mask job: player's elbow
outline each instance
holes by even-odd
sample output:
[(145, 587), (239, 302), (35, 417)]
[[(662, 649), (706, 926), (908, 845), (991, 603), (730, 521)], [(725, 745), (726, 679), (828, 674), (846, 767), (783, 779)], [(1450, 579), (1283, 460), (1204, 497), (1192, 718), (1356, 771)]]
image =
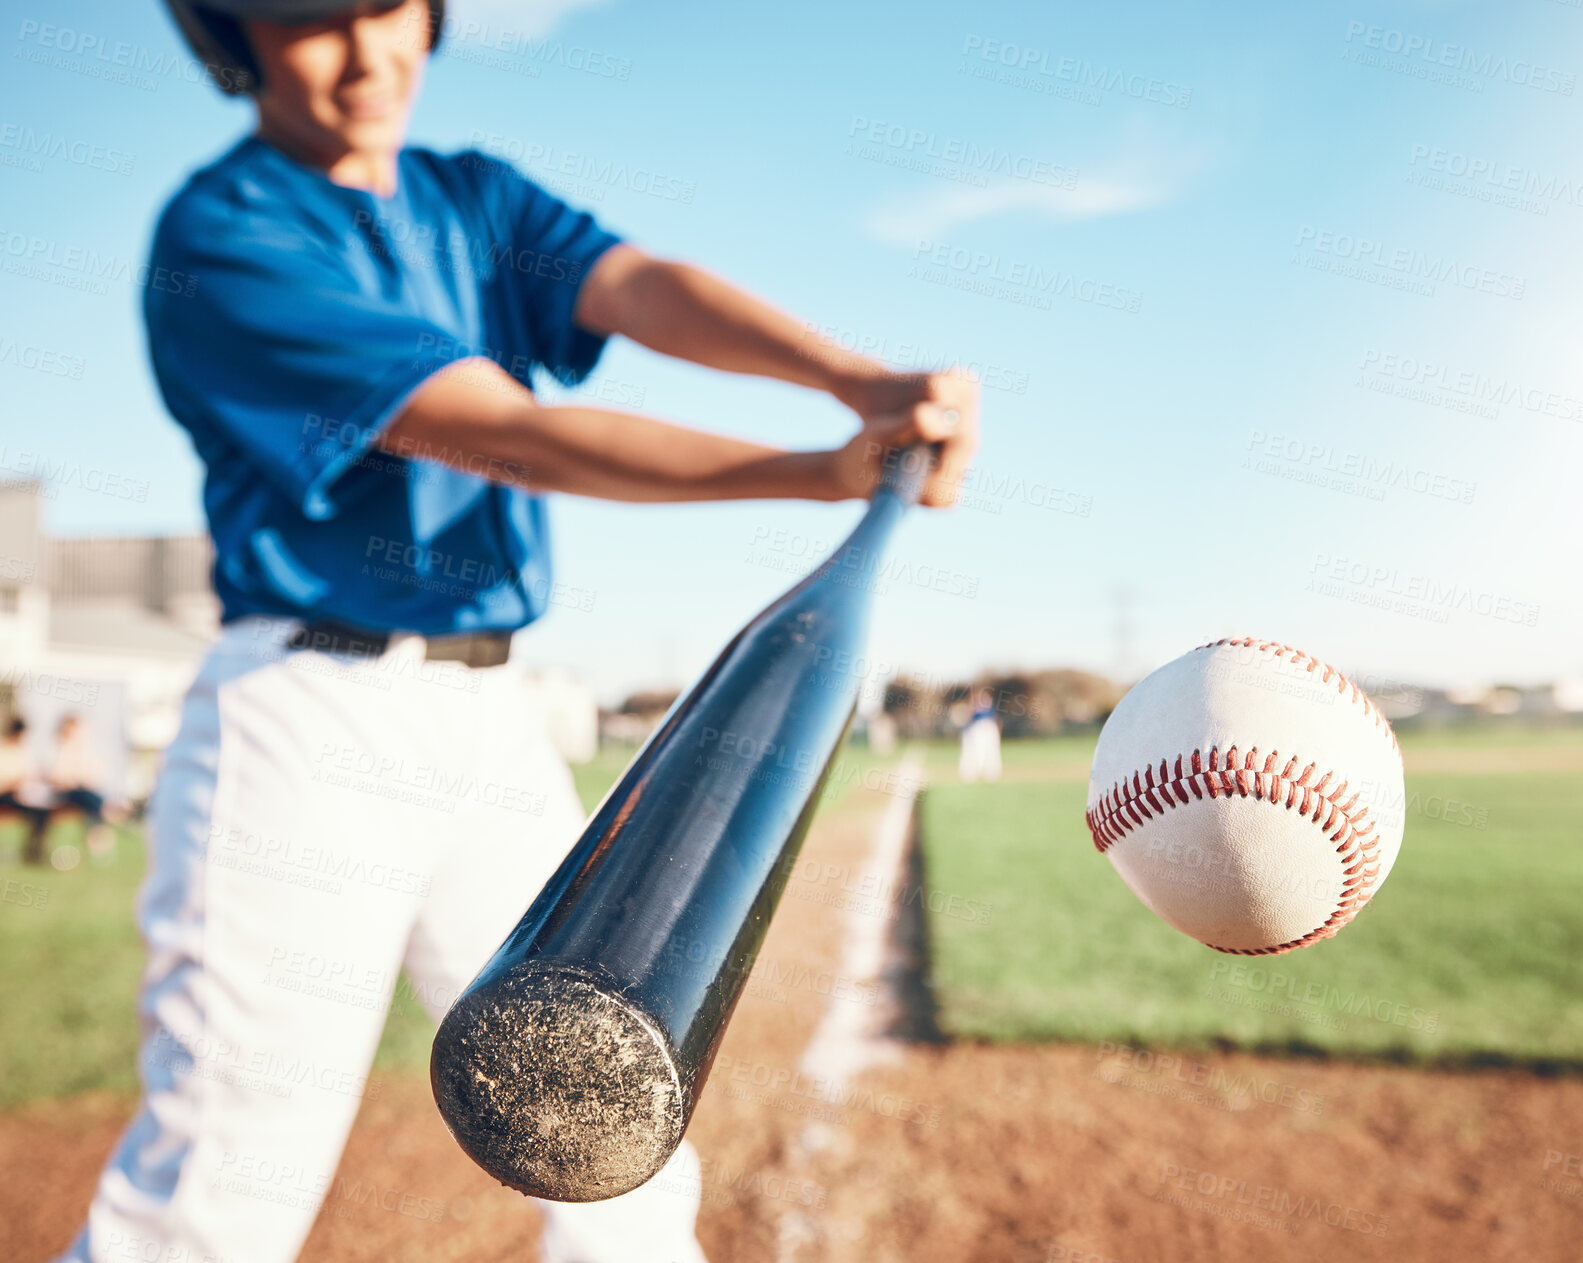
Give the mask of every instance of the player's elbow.
[(604, 336), (616, 335), (633, 336), (645, 310), (643, 291), (657, 271), (667, 266), (635, 246), (623, 243), (612, 247), (597, 260), (581, 286), (574, 311), (575, 323), (591, 332)]
[(478, 357), (457, 361), (427, 378), (411, 395), (378, 439), (379, 448), (391, 454), (476, 471), (481, 461), (486, 469), (522, 447), (522, 432), (539, 405), (530, 391), (492, 360)]

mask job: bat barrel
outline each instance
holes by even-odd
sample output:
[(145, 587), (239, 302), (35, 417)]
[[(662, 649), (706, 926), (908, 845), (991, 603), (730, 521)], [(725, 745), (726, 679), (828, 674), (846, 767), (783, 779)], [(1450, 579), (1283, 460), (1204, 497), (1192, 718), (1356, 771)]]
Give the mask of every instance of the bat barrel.
[(505, 942), (447, 1014), (434, 1041), (430, 1075), (440, 1113), (464, 1151), (504, 1184), (552, 1201), (598, 1201), (636, 1188), (659, 1171), (679, 1143), (731, 1012), (741, 993), (855, 708), (871, 597), (886, 542), (925, 474), (928, 454), (911, 448), (893, 463), (856, 529), (828, 560), (748, 624), (671, 710), (591, 817), (584, 833)]

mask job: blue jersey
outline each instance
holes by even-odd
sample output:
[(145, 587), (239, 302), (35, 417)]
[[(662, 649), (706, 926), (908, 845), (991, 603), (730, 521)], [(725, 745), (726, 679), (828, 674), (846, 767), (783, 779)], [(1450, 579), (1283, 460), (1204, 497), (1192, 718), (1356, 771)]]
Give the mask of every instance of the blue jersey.
[(604, 342), (572, 321), (582, 278), (617, 239), (498, 160), (473, 152), (446, 157), (415, 148), (400, 153), (398, 188), (391, 198), (339, 186), (258, 139), (249, 139), (192, 178), (165, 210), (155, 235), (150, 268), (183, 276), (183, 285), (146, 289), (145, 310), (153, 366), (168, 408), (189, 433), (206, 470), (204, 502), (216, 548), (215, 583), (226, 622), (252, 613), (333, 619), (367, 629), (426, 633), (522, 627), (545, 611), (552, 585), (545, 508), (542, 498), (495, 480), (520, 471), (465, 465), (445, 451), (386, 453), (374, 442), (428, 376), (463, 357), (488, 356), (526, 386), (542, 371), (570, 385), (592, 369)]

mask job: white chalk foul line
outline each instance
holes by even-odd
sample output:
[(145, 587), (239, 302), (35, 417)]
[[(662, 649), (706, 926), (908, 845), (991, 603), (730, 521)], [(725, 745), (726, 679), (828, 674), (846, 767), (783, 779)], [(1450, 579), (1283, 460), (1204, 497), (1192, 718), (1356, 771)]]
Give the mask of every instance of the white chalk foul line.
[[(880, 1000), (875, 1006), (861, 1005), (833, 995), (801, 1059), (799, 1070), (835, 1090), (870, 1067), (900, 1061), (898, 1045), (882, 1035), (894, 1015), (895, 1001), (884, 984), (896, 907), (886, 898), (882, 911), (856, 899), (846, 908), (843, 944), (842, 973), (855, 984), (871, 986)], [(910, 750), (899, 765), (896, 791), (880, 820), (857, 889), (886, 892), (892, 890), (906, 854), (914, 803), (921, 779), (922, 757)]]
[[(887, 897), (880, 911), (856, 899), (846, 909), (843, 940), (842, 973), (855, 984), (868, 984), (879, 999), (875, 1006), (856, 1004), (832, 991), (831, 999), (801, 1059), (799, 1070), (819, 1083), (825, 1099), (840, 1100), (845, 1084), (868, 1068), (901, 1060), (898, 1045), (884, 1036), (897, 1004), (884, 986), (892, 924), (898, 910)], [(889, 891), (905, 857), (915, 799), (921, 781), (922, 757), (915, 751), (906, 752), (897, 770), (896, 791), (879, 821), (857, 890)], [(789, 1208), (779, 1218), (775, 1263), (795, 1263), (807, 1248), (819, 1249), (830, 1229), (808, 1212)], [(792, 1170), (805, 1169), (813, 1153), (826, 1147), (833, 1133), (827, 1124), (813, 1123), (805, 1127), (787, 1158)]]

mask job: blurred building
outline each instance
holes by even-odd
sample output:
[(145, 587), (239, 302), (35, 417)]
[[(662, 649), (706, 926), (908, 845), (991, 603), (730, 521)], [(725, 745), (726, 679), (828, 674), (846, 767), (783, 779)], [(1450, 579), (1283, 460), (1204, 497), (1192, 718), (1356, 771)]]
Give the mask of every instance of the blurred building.
[(1583, 676), (1565, 678), (1554, 685), (1552, 698), (1558, 710), (1566, 715), (1575, 717), (1583, 714)]
[(1556, 683), (1526, 686), (1504, 685), (1473, 685), (1450, 689), (1421, 688), (1403, 691), (1392, 706), (1381, 706), (1394, 724), (1405, 727), (1440, 727), (1464, 724), (1511, 722), (1525, 724), (1574, 723), (1583, 711), (1583, 680), (1564, 680)]
[(603, 712), (599, 719), (601, 740), (612, 743), (634, 745), (641, 744), (664, 716), (680, 694), (675, 690), (654, 690), (632, 693), (615, 710)]
[(181, 699), (218, 627), (218, 603), (210, 588), (211, 549), (206, 536), (50, 540), (41, 526), (45, 485), (35, 481), (0, 483), (0, 711), (22, 715), (30, 724), (36, 757), (46, 759), (54, 727), (63, 714), (76, 712), (84, 718), (107, 768), (109, 794), (140, 801), (150, 789), (158, 753), (175, 736)]
[[(219, 605), (211, 585), (212, 547), (207, 535), (49, 540), (41, 525), (45, 486), (37, 481), (0, 482), (0, 717), (19, 714), (29, 722), (35, 757), (47, 759), (56, 722), (68, 711), (82, 714), (107, 769), (109, 794), (142, 802), (151, 789), (160, 753), (177, 733), (181, 701), (219, 627)], [(590, 690), (563, 670), (551, 668), (528, 671), (554, 742), (569, 762), (592, 758), (599, 738), (599, 711)]]
[(895, 724), (895, 732), (905, 739), (953, 736), (967, 721), (974, 708), (973, 699), (986, 690), (996, 710), (1004, 735), (1010, 738), (1045, 736), (1093, 725), (1108, 715), (1125, 690), (1111, 681), (1094, 673), (1067, 669), (1049, 669), (1030, 672), (984, 672), (970, 680), (942, 681), (903, 673), (886, 682), (881, 710)]

